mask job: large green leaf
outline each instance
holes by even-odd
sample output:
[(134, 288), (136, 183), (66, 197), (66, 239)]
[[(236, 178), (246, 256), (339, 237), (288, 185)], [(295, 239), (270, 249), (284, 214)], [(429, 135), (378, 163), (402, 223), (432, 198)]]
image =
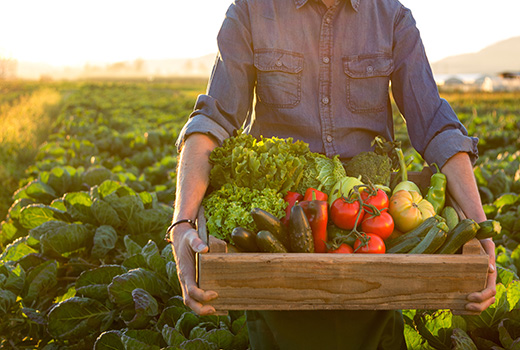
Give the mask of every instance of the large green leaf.
[(8, 245), (5, 249), (0, 256), (0, 260), (5, 261), (17, 261), (30, 254), (38, 253), (36, 252), (38, 251), (31, 247), (27, 243), (28, 237), (20, 237)]
[(60, 228), (56, 231), (52, 232), (48, 232), (42, 236), (40, 241), (42, 248), (42, 253), (52, 256), (65, 256), (69, 253), (75, 252), (79, 250), (86, 250), (91, 246), (94, 233), (92, 230), (85, 225), (81, 224), (68, 224), (68, 225)]
[(17, 295), (11, 291), (9, 290), (1, 289), (0, 287), (0, 317), (1, 317), (8, 313), (12, 306), (16, 303)]
[(162, 329), (162, 334), (164, 339), (169, 346), (180, 346), (181, 343), (187, 340), (178, 330), (165, 324)]
[(71, 174), (69, 172), (67, 168), (63, 167), (55, 167), (48, 172), (44, 172), (40, 173), (39, 178), (42, 182), (48, 185), (54, 189), (57, 194), (63, 194), (67, 192), (70, 188), (72, 184)]
[(100, 267), (82, 272), (76, 281), (76, 292), (81, 295), (102, 301), (106, 301), (108, 298), (108, 286), (112, 281), (114, 277), (126, 273), (127, 269), (119, 265), (105, 265)]
[(171, 221), (172, 213), (166, 210), (161, 207), (154, 209), (149, 209), (139, 210), (134, 213), (131, 217), (128, 222), (128, 231), (130, 234), (153, 233), (161, 231), (165, 232)]
[(154, 296), (163, 296), (168, 291), (168, 287), (164, 281), (157, 276), (154, 272), (142, 268), (138, 268), (129, 271), (126, 273), (115, 277), (108, 287), (109, 295), (111, 301), (119, 305), (128, 305), (133, 303), (132, 291), (137, 288), (140, 288), (145, 290)]
[(63, 221), (67, 221), (68, 219), (66, 213), (53, 207), (47, 205), (41, 204), (32, 204), (23, 208), (20, 213), (20, 224), (25, 228), (30, 230), (44, 223), (52, 220)]
[(56, 231), (62, 227), (66, 226), (69, 224), (63, 221), (58, 221), (52, 220), (43, 223), (40, 225), (30, 230), (29, 231), (29, 235), (36, 240), (39, 241), (43, 235), (49, 232), (51, 233)]
[(53, 260), (48, 260), (30, 270), (27, 274), (25, 287), (22, 294), (23, 298), (23, 302), (25, 306), (32, 307), (37, 299), (40, 297), (45, 297), (48, 292), (57, 284), (57, 262)]
[(112, 316), (113, 311), (98, 301), (93, 299), (87, 298), (75, 297), (66, 300), (56, 305), (49, 313), (48, 317), (49, 321), (48, 326), (48, 332), (55, 338), (64, 340), (71, 339), (77, 339), (95, 333), (100, 332), (102, 325), (109, 323)]
[(0, 282), (0, 287), (11, 291), (17, 294), (21, 292), (24, 286), (25, 282), (26, 274), (24, 270), (20, 264), (6, 263), (0, 265), (0, 276), (5, 278), (1, 284)]
[(121, 340), (121, 332), (116, 330), (111, 330), (102, 333), (96, 340), (94, 347), (94, 350), (126, 350), (124, 345)]
[(161, 256), (157, 245), (154, 241), (150, 240), (142, 249), (141, 253), (145, 258), (149, 268), (165, 278), (167, 277), (166, 268), (166, 262)]
[(97, 228), (94, 235), (93, 241), (93, 245), (91, 253), (92, 257), (97, 258), (101, 258), (105, 256), (109, 251), (115, 248), (118, 237), (117, 233), (113, 227), (108, 225), (104, 225)]
[(73, 192), (65, 194), (64, 199), (64, 203), (67, 209), (67, 213), (69, 213), (73, 219), (81, 222), (86, 223), (97, 224), (97, 221), (93, 214), (91, 210), (92, 204), (93, 204), (89, 194), (86, 192)]
[(93, 201), (91, 209), (92, 213), (100, 225), (109, 225), (114, 227), (118, 227), (122, 224), (116, 211), (105, 201), (96, 197)]
[(29, 183), (23, 188), (27, 196), (39, 202), (48, 203), (57, 197), (57, 195), (53, 188), (39, 180), (34, 180)]
[(114, 194), (109, 195), (104, 198), (112, 207), (117, 213), (121, 221), (125, 224), (139, 211), (144, 210), (144, 206), (139, 196), (137, 195), (127, 195), (120, 197)]
[(149, 293), (145, 289), (137, 288), (132, 291), (132, 297), (134, 301), (135, 308), (136, 314), (141, 314), (147, 316), (156, 316), (159, 312), (159, 306), (156, 299)]
[(451, 337), (454, 345), (453, 350), (478, 350), (476, 346), (472, 340), (467, 333), (463, 330), (459, 328), (455, 328)]
[(126, 350), (158, 350), (163, 346), (164, 342), (160, 333), (152, 330), (145, 329), (143, 330), (127, 330), (122, 334), (121, 339), (124, 345)]
[(213, 329), (206, 333), (202, 338), (207, 341), (216, 345), (218, 349), (228, 350), (232, 350), (231, 346), (233, 341), (234, 336), (229, 330), (223, 329)]

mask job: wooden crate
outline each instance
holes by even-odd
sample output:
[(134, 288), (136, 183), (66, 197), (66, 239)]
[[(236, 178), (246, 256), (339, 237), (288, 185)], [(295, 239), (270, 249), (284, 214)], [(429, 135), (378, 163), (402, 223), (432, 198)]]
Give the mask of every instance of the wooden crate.
[[(476, 238), (465, 245), (461, 254), (444, 255), (434, 254), (330, 254), (285, 253), (281, 254), (227, 252), (226, 243), (209, 236), (209, 253), (197, 255), (197, 275), (200, 289), (217, 291), (219, 297), (209, 303), (219, 312), (230, 310), (307, 310), (330, 309), (368, 310), (387, 309), (452, 309), (463, 314), (467, 295), (485, 288), (489, 260)], [(428, 184), (430, 171), (417, 174), (412, 174), (410, 178), (420, 185)], [(199, 214), (199, 233), (203, 239), (207, 239), (204, 216)]]

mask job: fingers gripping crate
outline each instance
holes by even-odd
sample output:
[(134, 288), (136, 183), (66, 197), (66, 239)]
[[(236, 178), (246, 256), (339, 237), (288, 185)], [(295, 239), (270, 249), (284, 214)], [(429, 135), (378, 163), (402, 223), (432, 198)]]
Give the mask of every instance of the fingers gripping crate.
[[(485, 289), (488, 265), (488, 258), (477, 239), (473, 239), (464, 246), (461, 254), (387, 254), (247, 253), (228, 252), (226, 243), (207, 235), (203, 210), (200, 211), (198, 221), (199, 235), (209, 243), (209, 253), (197, 255), (197, 275), (200, 289), (217, 291), (219, 297), (209, 303), (219, 312), (230, 310), (325, 310), (339, 309), (362, 310), (406, 309), (452, 309), (464, 314), (467, 294)], [(428, 184), (431, 173), (429, 169), (420, 173), (410, 173), (410, 179), (423, 187)], [(452, 200), (451, 205), (464, 217), (459, 207)]]

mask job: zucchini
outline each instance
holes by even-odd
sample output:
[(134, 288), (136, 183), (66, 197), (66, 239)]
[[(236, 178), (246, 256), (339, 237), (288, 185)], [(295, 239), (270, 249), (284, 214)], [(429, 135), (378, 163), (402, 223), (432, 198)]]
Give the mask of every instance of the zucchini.
[(251, 212), (252, 218), (255, 223), (258, 230), (266, 230), (272, 233), (286, 248), (289, 247), (289, 239), (287, 229), (285, 225), (276, 217), (270, 213), (262, 209), (258, 208), (254, 208)]
[(484, 221), (479, 223), (480, 228), (478, 230), (476, 236), (477, 239), (482, 240), (480, 239), (492, 238), (501, 233), (501, 223), (495, 220), (486, 220)]
[(412, 237), (410, 238), (405, 240), (400, 243), (393, 246), (389, 249), (386, 250), (386, 253), (405, 254), (407, 253), (420, 243), (422, 239), (421, 237)]
[(433, 227), (429, 229), (428, 233), (426, 235), (421, 241), (421, 242), (408, 252), (410, 254), (432, 254), (441, 247), (447, 238), (447, 234), (443, 227), (438, 227), (442, 225), (438, 224)]
[(406, 240), (415, 237), (424, 237), (427, 233), (429, 229), (433, 227), (440, 222), (445, 220), (438, 215), (433, 215), (435, 216), (430, 217), (423, 221), (419, 226), (412, 230), (396, 238), (386, 241), (385, 244), (387, 250), (395, 246), (400, 244)]
[(436, 253), (441, 254), (453, 254), (457, 252), (464, 244), (475, 237), (479, 229), (479, 225), (475, 221), (471, 219), (463, 219), (448, 233), (448, 237), (443, 245), (439, 249)]
[(256, 238), (256, 243), (262, 252), (271, 253), (287, 253), (287, 250), (283, 244), (270, 232), (266, 230), (262, 230), (257, 233)]
[(314, 253), (315, 249), (314, 244), (314, 240), (311, 227), (309, 222), (302, 207), (298, 205), (294, 205), (291, 210), (289, 221), (289, 231), (290, 251), (300, 253)]
[(256, 234), (242, 227), (235, 227), (231, 233), (231, 237), (232, 241), (240, 251), (255, 252), (260, 251), (256, 243)]
[(443, 210), (442, 211), (441, 216), (445, 219), (448, 226), (451, 231), (459, 222), (459, 217), (456, 211), (453, 207), (449, 206), (445, 206)]

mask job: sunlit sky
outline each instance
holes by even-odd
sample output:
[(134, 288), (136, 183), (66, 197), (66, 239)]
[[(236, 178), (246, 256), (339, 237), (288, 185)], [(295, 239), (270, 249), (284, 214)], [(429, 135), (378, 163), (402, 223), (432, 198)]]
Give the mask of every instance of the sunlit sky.
[[(231, 0), (149, 0), (145, 1), (119, 0), (0, 0), (0, 55), (24, 61), (41, 62), (57, 65), (83, 65), (87, 63), (117, 62), (139, 58), (154, 59), (197, 57), (216, 52), (216, 36)], [(518, 20), (520, 9), (520, 0), (446, 0), (428, 1), (420, 0), (402, 0), (403, 4), (411, 9), (422, 35), (429, 59), (433, 62), (445, 57), (463, 53), (475, 52), (495, 42), (520, 35)]]

